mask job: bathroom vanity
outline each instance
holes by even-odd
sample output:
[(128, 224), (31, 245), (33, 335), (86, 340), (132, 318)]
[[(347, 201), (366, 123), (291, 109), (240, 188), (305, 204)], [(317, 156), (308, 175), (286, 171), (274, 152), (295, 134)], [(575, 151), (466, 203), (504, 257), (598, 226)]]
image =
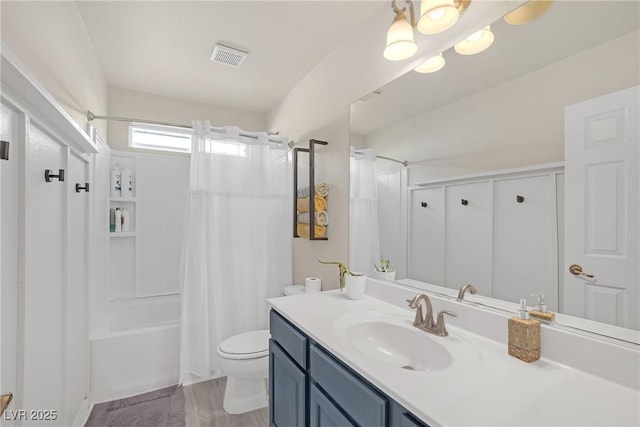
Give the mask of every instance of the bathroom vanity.
[(310, 426), (344, 426), (355, 425), (389, 427), (425, 426), (408, 411), (383, 392), (352, 370), (320, 345), (276, 312), (272, 310), (270, 319), (271, 329), (269, 376), (271, 401), (269, 418), (271, 426), (305, 426), (307, 418)]
[[(270, 386), (270, 425), (275, 426), (368, 426), (527, 425), (638, 425), (640, 421), (640, 395), (637, 388), (545, 358), (544, 335), (541, 360), (528, 364), (509, 356), (506, 347), (507, 316), (492, 313), (431, 295), (435, 313), (441, 309), (454, 310), (467, 321), (452, 320), (446, 325), (450, 335), (442, 338), (412, 327), (415, 313), (399, 305), (407, 296), (405, 289), (403, 294), (378, 299), (368, 296), (359, 301), (348, 300), (344, 292), (336, 291), (271, 299)], [(637, 349), (618, 348), (610, 355), (614, 358), (637, 361)], [(480, 324), (480, 329), (495, 330), (484, 336), (457, 325)], [(636, 365), (628, 374), (638, 373)], [(495, 338), (503, 334), (505, 343)]]

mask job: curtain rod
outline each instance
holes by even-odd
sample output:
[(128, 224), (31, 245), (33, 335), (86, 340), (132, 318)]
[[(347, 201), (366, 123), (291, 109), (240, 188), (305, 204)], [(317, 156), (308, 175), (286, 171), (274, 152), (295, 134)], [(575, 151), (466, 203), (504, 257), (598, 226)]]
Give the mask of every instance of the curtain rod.
[[(384, 159), (390, 161), (394, 162), (399, 163), (406, 167), (409, 165), (409, 162), (405, 160), (406, 161), (401, 161), (396, 159), (384, 156), (376, 155), (376, 158)], [(362, 151), (355, 150), (354, 152), (358, 154), (364, 154), (364, 152)]]
[[(122, 117), (112, 116), (102, 116), (96, 115), (89, 110), (88, 110), (86, 115), (88, 122), (98, 119), (112, 121), (132, 122), (156, 125), (175, 127), (187, 129), (193, 129), (191, 126), (180, 124), (158, 121)], [(240, 133), (240, 136), (256, 139), (259, 138), (255, 135)], [(217, 133), (224, 133), (224, 130), (212, 127), (211, 130)], [(284, 144), (284, 141), (269, 139), (270, 142)], [(271, 132), (267, 135), (278, 135), (279, 132)]]

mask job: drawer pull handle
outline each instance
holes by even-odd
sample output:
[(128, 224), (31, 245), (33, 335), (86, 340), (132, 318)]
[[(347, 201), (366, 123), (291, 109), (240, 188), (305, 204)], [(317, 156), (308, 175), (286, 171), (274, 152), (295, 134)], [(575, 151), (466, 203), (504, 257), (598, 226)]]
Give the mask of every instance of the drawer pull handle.
[(525, 199), (523, 196), (519, 195), (517, 195), (516, 199), (517, 203), (523, 203)]
[(428, 203), (423, 201), (421, 203), (421, 207), (426, 208), (428, 205)]
[(469, 202), (468, 201), (467, 199), (461, 199), (461, 203), (463, 206), (467, 206)]

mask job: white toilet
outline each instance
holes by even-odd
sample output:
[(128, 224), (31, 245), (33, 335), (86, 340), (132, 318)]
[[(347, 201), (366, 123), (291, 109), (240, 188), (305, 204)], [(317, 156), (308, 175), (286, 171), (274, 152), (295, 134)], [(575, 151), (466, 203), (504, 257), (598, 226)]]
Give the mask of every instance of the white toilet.
[[(240, 414), (268, 406), (266, 377), (268, 377), (268, 350), (270, 334), (268, 330), (255, 330), (235, 335), (224, 340), (218, 347), (217, 352), (220, 357), (221, 369), (227, 376), (223, 405), (224, 410), (230, 414)], [(284, 296), (304, 293), (304, 285), (287, 286), (284, 290)]]

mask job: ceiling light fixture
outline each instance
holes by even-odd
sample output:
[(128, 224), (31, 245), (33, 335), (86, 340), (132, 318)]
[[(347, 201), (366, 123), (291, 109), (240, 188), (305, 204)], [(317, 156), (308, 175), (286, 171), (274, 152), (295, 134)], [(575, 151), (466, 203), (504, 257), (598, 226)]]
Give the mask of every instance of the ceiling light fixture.
[(428, 59), (420, 65), (413, 70), (420, 73), (432, 73), (437, 71), (443, 68), (445, 64), (445, 60), (442, 53)]
[(460, 13), (453, 0), (421, 0), (421, 17), (417, 26), (418, 31), (424, 34), (436, 34), (445, 31), (454, 25), (459, 19)]
[(552, 0), (531, 0), (504, 16), (504, 20), (511, 25), (522, 25), (530, 22), (542, 16), (552, 6)]
[[(406, 59), (414, 55), (417, 51), (417, 46), (414, 41), (413, 30), (412, 24), (410, 24), (404, 14), (405, 8), (401, 10), (397, 9), (394, 4), (395, 17), (387, 33), (387, 45), (384, 51), (384, 57), (389, 60), (393, 61)], [(413, 22), (413, 8), (411, 5), (411, 16)]]
[(471, 55), (479, 53), (490, 47), (494, 40), (494, 35), (490, 29), (490, 24), (484, 28), (472, 34), (457, 44), (456, 44), (454, 48), (456, 52), (462, 55)]
[(422, 34), (435, 34), (445, 31), (456, 23), (461, 15), (466, 11), (472, 0), (421, 0), (421, 18), (416, 22), (414, 8), (412, 0), (404, 0), (408, 6), (410, 21), (406, 16), (407, 7), (397, 8), (396, 0), (392, 0), (391, 5), (395, 14), (394, 19), (387, 33), (387, 44), (383, 54), (386, 59), (395, 61), (409, 58), (417, 52), (417, 46), (414, 40), (413, 28), (417, 28)]

